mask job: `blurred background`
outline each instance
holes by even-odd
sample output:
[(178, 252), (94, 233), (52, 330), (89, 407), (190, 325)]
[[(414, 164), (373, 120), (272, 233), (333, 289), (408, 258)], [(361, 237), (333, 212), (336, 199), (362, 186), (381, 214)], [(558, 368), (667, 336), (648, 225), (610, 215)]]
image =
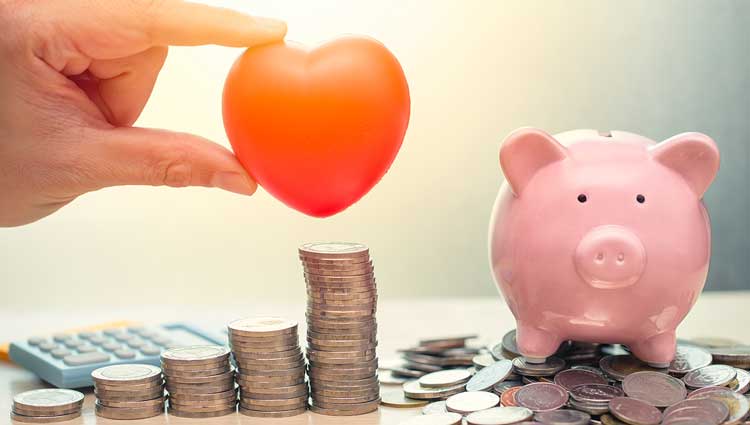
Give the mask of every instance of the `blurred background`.
[[(750, 289), (750, 142), (750, 25), (750, 1), (731, 1), (454, 1), (218, 0), (205, 2), (288, 20), (288, 39), (313, 45), (346, 33), (366, 34), (382, 41), (400, 60), (411, 86), (412, 120), (401, 151), (388, 174), (366, 197), (344, 212), (325, 220), (310, 218), (288, 208), (261, 190), (252, 198), (204, 188), (174, 189), (143, 187), (119, 187), (88, 194), (52, 216), (29, 226), (0, 230), (0, 309), (52, 305), (75, 307), (93, 304), (150, 302), (220, 304), (228, 300), (302, 300), (306, 294), (296, 249), (301, 242), (324, 240), (359, 241), (371, 246), (381, 298), (495, 295), (487, 259), (487, 230), (489, 213), (502, 178), (497, 159), (500, 141), (517, 126), (536, 126), (552, 133), (579, 128), (631, 130), (659, 141), (685, 131), (702, 131), (715, 139), (722, 153), (722, 169), (705, 198), (713, 221), (713, 257), (707, 290)], [(194, 132), (228, 146), (221, 119), (221, 94), (225, 76), (241, 49), (212, 47), (172, 48), (150, 102), (136, 125)]]

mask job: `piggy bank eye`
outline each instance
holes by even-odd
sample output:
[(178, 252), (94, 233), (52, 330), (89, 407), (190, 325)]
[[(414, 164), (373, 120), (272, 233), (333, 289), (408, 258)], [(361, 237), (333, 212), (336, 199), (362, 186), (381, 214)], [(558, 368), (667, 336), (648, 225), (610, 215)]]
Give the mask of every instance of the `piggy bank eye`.
[(637, 202), (643, 204), (645, 201), (645, 196), (641, 194), (638, 194), (636, 197)]
[(577, 200), (581, 203), (585, 203), (587, 200), (587, 196), (584, 194), (579, 194), (577, 198)]

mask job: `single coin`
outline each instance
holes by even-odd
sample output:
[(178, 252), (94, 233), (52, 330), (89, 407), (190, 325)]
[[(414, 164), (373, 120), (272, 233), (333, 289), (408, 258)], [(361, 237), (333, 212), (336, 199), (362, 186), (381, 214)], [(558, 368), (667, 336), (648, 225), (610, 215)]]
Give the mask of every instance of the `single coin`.
[(492, 364), (496, 361), (494, 357), (490, 354), (479, 354), (472, 357), (472, 362), (478, 371), (479, 370)]
[(96, 383), (113, 384), (119, 384), (126, 382), (130, 384), (150, 383), (161, 379), (162, 370), (158, 367), (146, 364), (119, 364), (96, 369), (90, 374)]
[(750, 368), (750, 346), (746, 345), (739, 345), (739, 346), (720, 348), (715, 348), (709, 349), (715, 362), (740, 368)]
[(76, 406), (82, 406), (84, 395), (80, 392), (74, 390), (64, 389), (40, 389), (23, 392), (13, 397), (14, 406), (20, 407), (27, 410), (36, 411), (41, 410), (43, 411), (52, 408), (67, 409)]
[(405, 397), (403, 390), (389, 390), (380, 394), (381, 404), (385, 406), (403, 408), (408, 408), (426, 406), (430, 401), (413, 399)]
[(409, 381), (403, 384), (403, 391), (406, 397), (417, 399), (421, 399), (428, 400), (445, 398), (451, 395), (464, 391), (466, 385), (462, 384), (453, 387), (443, 388), (422, 388), (417, 379), (412, 381)]
[(657, 425), (661, 422), (662, 416), (661, 412), (655, 407), (643, 401), (637, 399), (625, 397), (618, 397), (608, 401), (608, 407), (613, 416), (627, 423), (635, 425)]
[(472, 377), (471, 373), (465, 369), (447, 369), (429, 373), (419, 378), (419, 382), (422, 387), (429, 388), (441, 388), (450, 387), (465, 383)]
[(750, 411), (750, 402), (745, 396), (728, 389), (721, 391), (716, 391), (706, 392), (696, 397), (695, 399), (712, 399), (722, 403), (729, 409), (729, 416), (726, 420), (727, 423), (736, 423), (745, 418)]
[(592, 402), (605, 403), (612, 399), (619, 397), (623, 397), (625, 395), (623, 390), (615, 386), (602, 384), (585, 384), (574, 387), (570, 392), (570, 396), (574, 399), (581, 402)]
[(625, 377), (622, 384), (622, 388), (627, 396), (644, 401), (656, 407), (668, 407), (686, 398), (687, 392), (685, 385), (682, 381), (669, 375), (657, 372), (635, 372)]
[(520, 356), (512, 360), (513, 369), (515, 372), (525, 376), (551, 376), (562, 370), (565, 366), (565, 361), (560, 358), (552, 356), (548, 357), (544, 363), (534, 363), (528, 362), (524, 357)]
[(677, 424), (684, 423), (698, 425), (717, 425), (725, 421), (729, 416), (729, 410), (725, 404), (717, 400), (700, 398), (698, 399), (688, 399), (677, 403), (664, 410), (663, 415), (663, 423), (668, 424), (672, 423)]
[(497, 425), (516, 424), (530, 419), (534, 415), (532, 411), (523, 407), (494, 407), (485, 410), (473, 412), (466, 416), (466, 423), (469, 425)]
[(724, 386), (730, 383), (736, 377), (737, 373), (735, 368), (730, 366), (719, 364), (713, 364), (692, 371), (686, 374), (682, 379), (686, 385), (692, 388), (700, 388), (710, 386)]
[(447, 413), (446, 403), (444, 400), (432, 402), (426, 405), (422, 410), (422, 414), (427, 415)]
[(490, 365), (483, 368), (470, 378), (466, 385), (467, 391), (485, 391), (491, 388), (496, 384), (506, 379), (513, 372), (513, 363), (509, 360), (504, 359), (495, 362)]
[(567, 369), (569, 370), (564, 370), (558, 373), (554, 376), (554, 383), (561, 386), (569, 391), (578, 385), (589, 384), (608, 384), (607, 380), (603, 378), (601, 374), (582, 369)]
[(516, 337), (516, 329), (508, 332), (503, 336), (501, 343), (501, 348), (506, 352), (512, 355), (512, 357), (517, 357), (521, 355), (519, 350), (517, 346)]
[(296, 334), (297, 330), (297, 322), (279, 317), (265, 316), (253, 317), (239, 319), (229, 323), (228, 328), (230, 332), (238, 336), (268, 336), (275, 335)]
[(295, 416), (303, 414), (307, 411), (307, 406), (295, 409), (289, 410), (283, 410), (272, 412), (259, 411), (245, 408), (240, 405), (239, 413), (244, 415), (253, 417), (270, 418), (279, 418)]
[(505, 380), (498, 383), (493, 386), (492, 390), (499, 395), (501, 395), (507, 390), (514, 387), (519, 387), (524, 385), (523, 382), (516, 380)]
[(544, 383), (543, 382), (526, 385), (520, 388), (515, 395), (515, 399), (518, 405), (529, 409), (535, 412), (540, 412), (558, 409), (565, 405), (568, 400), (568, 392), (562, 387), (558, 385), (550, 383)]
[(455, 394), (446, 399), (446, 407), (448, 411), (453, 412), (460, 413), (465, 415), (474, 412), (491, 408), (498, 405), (500, 401), (500, 397), (493, 393), (481, 391), (473, 391)]
[(711, 364), (712, 360), (712, 355), (706, 350), (697, 346), (685, 344), (677, 344), (675, 357), (669, 367), (669, 372), (675, 374), (681, 375)]
[(11, 412), (10, 416), (12, 420), (17, 422), (34, 423), (48, 423), (63, 422), (72, 420), (81, 416), (81, 412), (78, 411), (73, 413), (61, 415), (49, 416), (27, 416), (21, 415)]
[(606, 356), (601, 359), (598, 366), (609, 376), (613, 378), (621, 381), (629, 374), (641, 371), (649, 371), (662, 372), (666, 373), (668, 369), (662, 369), (654, 368), (641, 361), (635, 357), (629, 354), (627, 355), (616, 355)]
[(575, 410), (552, 410), (554, 411), (539, 412), (534, 415), (534, 419), (539, 422), (546, 425), (589, 425), (591, 418), (589, 414)]
[(211, 345), (196, 345), (192, 346), (187, 346), (172, 348), (165, 351), (161, 354), (161, 360), (166, 363), (191, 363), (195, 364), (216, 362), (224, 359), (228, 359), (230, 352), (229, 348), (225, 346)]
[(460, 348), (465, 346), (467, 340), (476, 338), (479, 336), (473, 334), (469, 335), (450, 336), (437, 338), (423, 339), (419, 341), (418, 345), (422, 347), (429, 347), (443, 349), (456, 348)]
[(461, 424), (463, 418), (460, 414), (452, 412), (447, 412), (445, 413), (440, 413), (427, 415), (415, 416), (402, 421), (399, 425), (456, 425)]
[(501, 406), (519, 406), (516, 399), (516, 393), (524, 386), (518, 386), (516, 387), (509, 388), (501, 394)]
[(318, 242), (314, 243), (305, 243), (299, 247), (299, 252), (300, 256), (318, 259), (335, 258), (355, 258), (369, 255), (368, 247), (360, 243), (342, 242)]

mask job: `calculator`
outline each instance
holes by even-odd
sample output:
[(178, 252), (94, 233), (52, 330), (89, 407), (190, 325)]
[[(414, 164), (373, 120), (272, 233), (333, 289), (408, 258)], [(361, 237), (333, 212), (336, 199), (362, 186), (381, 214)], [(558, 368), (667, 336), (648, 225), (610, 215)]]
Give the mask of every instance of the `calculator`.
[(100, 367), (118, 364), (143, 363), (159, 366), (161, 351), (171, 348), (188, 345), (227, 345), (226, 335), (220, 333), (212, 334), (185, 323), (172, 323), (154, 326), (136, 326), (107, 328), (100, 331), (86, 331), (55, 334), (48, 337), (31, 337), (23, 341), (11, 342), (9, 349), (9, 355), (11, 360), (31, 371), (52, 385), (59, 388), (77, 388), (93, 386), (91, 372)]

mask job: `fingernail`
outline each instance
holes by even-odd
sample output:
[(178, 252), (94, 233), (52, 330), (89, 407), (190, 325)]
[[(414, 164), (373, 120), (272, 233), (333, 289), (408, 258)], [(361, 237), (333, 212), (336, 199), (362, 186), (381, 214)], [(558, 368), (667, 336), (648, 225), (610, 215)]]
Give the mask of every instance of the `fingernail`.
[(233, 172), (217, 172), (213, 177), (210, 185), (232, 192), (245, 195), (251, 195), (255, 192), (257, 185), (245, 175)]
[(287, 25), (284, 21), (277, 19), (273, 18), (261, 17), (256, 17), (255, 22), (258, 26), (262, 27), (269, 32), (276, 34), (281, 34), (283, 38), (287, 31)]

